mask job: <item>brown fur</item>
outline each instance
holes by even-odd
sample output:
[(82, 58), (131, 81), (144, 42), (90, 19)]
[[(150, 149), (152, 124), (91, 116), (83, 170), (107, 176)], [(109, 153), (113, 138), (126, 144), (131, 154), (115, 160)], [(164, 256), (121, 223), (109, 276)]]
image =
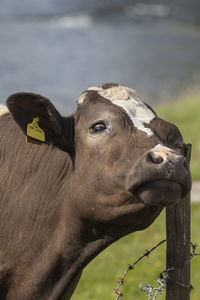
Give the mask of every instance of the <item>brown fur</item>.
[[(11, 113), (0, 118), (0, 189), (1, 193), (0, 204), (0, 300), (24, 300), (41, 299), (55, 300), (63, 297), (70, 298), (80, 277), (82, 270), (95, 256), (112, 243), (125, 235), (137, 230), (142, 230), (151, 224), (159, 214), (165, 204), (160, 198), (155, 201), (152, 191), (144, 202), (137, 192), (139, 186), (149, 180), (164, 179), (167, 167), (155, 166), (149, 157), (150, 149), (161, 143), (176, 150), (176, 142), (182, 143), (182, 138), (178, 130), (173, 125), (159, 119), (155, 119), (150, 126), (156, 135), (150, 137), (133, 127), (125, 112), (120, 108), (90, 91), (83, 104), (79, 106), (75, 114), (65, 118), (61, 117), (49, 100), (39, 95), (25, 93), (12, 95), (7, 102)], [(27, 143), (25, 137), (27, 124), (31, 122), (34, 117), (40, 117), (40, 127), (46, 132), (46, 142), (40, 146)], [(185, 186), (185, 194), (190, 190), (190, 174), (183, 170), (183, 166), (178, 164), (185, 176), (180, 178), (180, 186)], [(96, 121), (104, 121), (108, 127), (104, 132), (95, 133), (93, 129)], [(173, 180), (179, 181), (180, 174), (174, 166), (171, 177), (172, 185), (168, 180), (167, 187), (173, 193)], [(178, 199), (174, 196), (174, 204)]]

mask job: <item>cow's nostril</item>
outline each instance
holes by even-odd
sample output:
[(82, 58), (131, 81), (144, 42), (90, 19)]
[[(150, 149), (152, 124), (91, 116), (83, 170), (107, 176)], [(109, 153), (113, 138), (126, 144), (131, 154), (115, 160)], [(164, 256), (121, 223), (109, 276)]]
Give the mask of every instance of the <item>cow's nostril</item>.
[(153, 163), (159, 164), (163, 162), (164, 160), (163, 156), (161, 154), (154, 152), (149, 153), (151, 154), (151, 159)]

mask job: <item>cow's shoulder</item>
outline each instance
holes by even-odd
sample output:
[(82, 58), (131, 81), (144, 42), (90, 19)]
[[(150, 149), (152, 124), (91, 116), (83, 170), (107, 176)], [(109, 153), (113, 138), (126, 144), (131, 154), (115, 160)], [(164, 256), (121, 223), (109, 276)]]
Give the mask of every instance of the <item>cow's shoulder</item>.
[(0, 117), (4, 115), (9, 113), (9, 112), (8, 108), (4, 105), (0, 104)]

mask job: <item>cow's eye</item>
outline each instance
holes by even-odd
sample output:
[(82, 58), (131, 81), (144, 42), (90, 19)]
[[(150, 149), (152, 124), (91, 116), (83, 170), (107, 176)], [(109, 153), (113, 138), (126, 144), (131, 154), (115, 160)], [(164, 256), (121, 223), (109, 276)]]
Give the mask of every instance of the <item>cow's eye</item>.
[(105, 123), (103, 122), (97, 122), (99, 123), (95, 123), (95, 124), (91, 126), (91, 131), (94, 133), (102, 132), (102, 131), (106, 130), (107, 127)]

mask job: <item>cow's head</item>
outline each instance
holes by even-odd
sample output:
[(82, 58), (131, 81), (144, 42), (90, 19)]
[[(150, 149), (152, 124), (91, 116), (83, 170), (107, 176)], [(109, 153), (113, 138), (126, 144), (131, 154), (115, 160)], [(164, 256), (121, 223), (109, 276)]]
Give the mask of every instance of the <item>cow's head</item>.
[(86, 220), (92, 224), (106, 224), (106, 230), (116, 238), (133, 231), (143, 229), (153, 222), (164, 206), (171, 206), (186, 196), (191, 187), (191, 175), (185, 158), (182, 154), (184, 145), (182, 137), (177, 127), (159, 118), (151, 108), (137, 97), (134, 90), (118, 84), (106, 84), (101, 86), (89, 88), (79, 96), (77, 112), (68, 117), (62, 117), (54, 107), (49, 100), (39, 95), (24, 93), (11, 95), (7, 102), (9, 108), (15, 119), (25, 132), (28, 124), (36, 117), (40, 119), (39, 124), (46, 134), (46, 142), (64, 151), (63, 155), (69, 154), (73, 168), (70, 174), (71, 181), (68, 187), (75, 213), (80, 220)]

